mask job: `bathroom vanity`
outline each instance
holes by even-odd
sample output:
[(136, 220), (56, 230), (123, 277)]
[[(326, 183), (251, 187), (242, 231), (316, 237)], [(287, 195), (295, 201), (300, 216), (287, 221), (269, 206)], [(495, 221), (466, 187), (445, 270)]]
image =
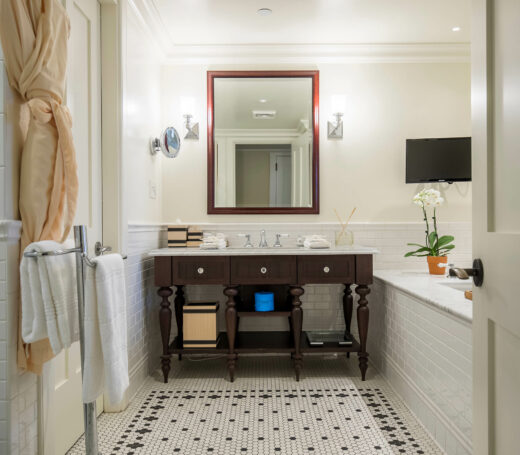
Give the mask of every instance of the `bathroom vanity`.
[[(155, 262), (155, 283), (159, 288), (158, 293), (161, 298), (159, 317), (162, 345), (161, 363), (165, 383), (169, 376), (171, 355), (187, 353), (227, 355), (227, 365), (231, 381), (234, 380), (235, 368), (238, 355), (249, 353), (286, 353), (292, 356), (297, 381), (299, 379), (305, 353), (358, 353), (361, 376), (364, 381), (368, 360), (366, 349), (369, 315), (367, 296), (373, 279), (373, 256), (377, 251), (371, 248), (359, 247), (337, 247), (323, 250), (296, 248), (272, 248), (205, 250), (191, 248), (159, 249), (151, 252)], [(355, 284), (355, 291), (358, 295), (357, 316), (359, 339), (349, 346), (341, 346), (331, 343), (311, 348), (302, 329), (304, 308), (300, 299), (304, 292), (304, 284), (345, 284), (342, 302), (346, 331), (350, 334), (353, 305), (351, 285)], [(225, 311), (226, 331), (221, 333), (216, 348), (183, 348), (182, 308), (185, 302), (184, 289), (185, 285), (222, 285), (227, 298)], [(284, 317), (289, 319), (289, 330), (281, 332), (239, 332), (239, 320), (246, 317)], [(255, 289), (267, 289), (275, 289), (275, 312), (255, 312), (252, 298)], [(172, 312), (169, 299), (173, 292), (176, 287), (174, 302), (175, 315), (178, 336), (170, 343)]]

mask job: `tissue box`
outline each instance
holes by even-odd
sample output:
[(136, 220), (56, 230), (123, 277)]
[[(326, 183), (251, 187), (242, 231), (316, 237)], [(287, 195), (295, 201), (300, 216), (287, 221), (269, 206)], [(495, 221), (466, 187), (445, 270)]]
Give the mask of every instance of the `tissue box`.
[(168, 227), (168, 248), (178, 248), (187, 246), (187, 240), (188, 226), (174, 225)]
[(218, 341), (219, 332), (218, 327), (217, 313), (219, 308), (219, 302), (189, 302), (183, 306), (183, 348), (216, 348)]
[(255, 311), (260, 312), (274, 311), (274, 294), (271, 292), (255, 292)]

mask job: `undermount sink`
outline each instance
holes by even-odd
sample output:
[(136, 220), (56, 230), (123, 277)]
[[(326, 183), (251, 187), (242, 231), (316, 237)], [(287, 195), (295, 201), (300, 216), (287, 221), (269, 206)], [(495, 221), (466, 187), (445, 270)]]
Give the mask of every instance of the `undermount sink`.
[(465, 281), (443, 282), (438, 284), (444, 286), (463, 292), (467, 291), (472, 290), (472, 281), (470, 280), (465, 280)]

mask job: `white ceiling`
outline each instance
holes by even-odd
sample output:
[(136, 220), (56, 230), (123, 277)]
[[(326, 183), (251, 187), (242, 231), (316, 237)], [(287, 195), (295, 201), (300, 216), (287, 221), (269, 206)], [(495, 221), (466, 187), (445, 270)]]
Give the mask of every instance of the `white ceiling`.
[[(170, 45), (265, 44), (354, 44), (387, 43), (465, 43), (470, 42), (470, 18), (471, 0), (181, 0), (152, 0), (159, 16), (167, 31)], [(255, 11), (265, 7), (272, 9), (274, 14), (260, 17)], [(454, 26), (462, 28), (458, 33), (451, 30)]]
[[(214, 103), (215, 107), (215, 129), (297, 129), (300, 119), (309, 121), (312, 117), (312, 78), (216, 78), (215, 83)], [(263, 110), (276, 111), (276, 119), (253, 119), (252, 110)], [(264, 103), (260, 102), (260, 98), (266, 101)]]

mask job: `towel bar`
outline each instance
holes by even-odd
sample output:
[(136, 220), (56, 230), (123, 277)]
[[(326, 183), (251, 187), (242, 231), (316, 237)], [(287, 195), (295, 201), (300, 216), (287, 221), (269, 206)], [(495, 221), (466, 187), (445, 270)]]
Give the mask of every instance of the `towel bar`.
[[(78, 301), (78, 306), (80, 337), (81, 367), (82, 375), (84, 371), (84, 289), (85, 273), (84, 264), (90, 267), (95, 267), (96, 263), (88, 256), (87, 230), (85, 225), (74, 226), (75, 247), (68, 249), (60, 249), (46, 252), (30, 251), (24, 252), (24, 257), (29, 257), (36, 258), (44, 256), (56, 256), (74, 253), (76, 254), (76, 270)], [(85, 446), (87, 455), (97, 455), (101, 453), (98, 450), (96, 401), (88, 403), (83, 403), (85, 436)], [(122, 258), (127, 259), (126, 254)], [(100, 255), (104, 252), (100, 250)]]

